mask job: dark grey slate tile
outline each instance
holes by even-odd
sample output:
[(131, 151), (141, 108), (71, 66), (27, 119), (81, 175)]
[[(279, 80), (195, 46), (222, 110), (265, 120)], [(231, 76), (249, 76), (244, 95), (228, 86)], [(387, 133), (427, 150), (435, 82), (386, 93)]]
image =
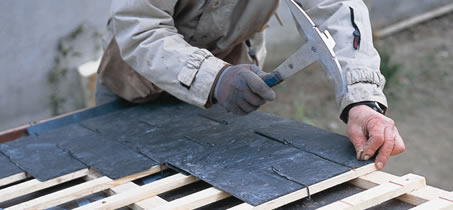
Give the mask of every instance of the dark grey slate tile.
[[(253, 205), (258, 205), (324, 180), (345, 172), (350, 169), (319, 157), (279, 143), (271, 141), (257, 135), (240, 133), (231, 140), (224, 139), (223, 143), (221, 143), (202, 152), (189, 155), (183, 158), (173, 158), (169, 159), (169, 163), (183, 170), (220, 189), (225, 191), (246, 202)], [(280, 174), (275, 172), (274, 170), (278, 170)], [(292, 180), (287, 180), (288, 176)]]
[(79, 161), (71, 157), (71, 155), (59, 148), (58, 148), (56, 144), (48, 143), (44, 143), (39, 140), (39, 138), (33, 137), (26, 137), (15, 141), (3, 144), (0, 144), (0, 150), (6, 155), (18, 166), (22, 169), (27, 172), (40, 181), (44, 181), (68, 174), (88, 167)]
[(61, 147), (70, 152), (71, 155), (102, 174), (111, 178), (116, 179), (141, 172), (150, 168), (158, 164), (158, 163), (133, 150), (125, 145), (115, 141), (110, 136), (90, 135), (69, 141), (65, 141), (60, 144)]
[(356, 153), (353, 146), (347, 137), (334, 133), (329, 132), (300, 122), (292, 121), (287, 121), (282, 123), (275, 123), (265, 128), (257, 129), (258, 132), (274, 138), (280, 141), (286, 141), (293, 144), (297, 148), (310, 152), (319, 156), (352, 168), (357, 168), (364, 166), (373, 162), (373, 160), (365, 161), (358, 161), (356, 158)]
[(1, 152), (0, 153), (0, 179), (8, 177), (22, 172), (23, 171), (19, 168), (13, 163)]

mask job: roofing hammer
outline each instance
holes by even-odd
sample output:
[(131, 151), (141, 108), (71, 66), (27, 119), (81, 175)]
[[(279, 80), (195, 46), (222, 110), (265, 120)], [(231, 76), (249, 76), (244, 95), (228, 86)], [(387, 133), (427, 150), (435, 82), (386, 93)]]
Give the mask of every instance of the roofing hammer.
[(294, 74), (304, 69), (315, 62), (320, 61), (323, 65), (323, 66), (327, 71), (329, 78), (335, 82), (336, 94), (337, 98), (343, 95), (347, 92), (347, 85), (345, 80), (345, 76), (337, 58), (333, 50), (336, 44), (330, 33), (327, 31), (321, 32), (311, 19), (301, 7), (300, 5), (293, 0), (286, 0), (298, 28), (300, 34), (305, 36), (308, 41), (299, 49), (272, 72), (263, 78), (263, 79), (268, 86), (272, 87), (277, 85)]

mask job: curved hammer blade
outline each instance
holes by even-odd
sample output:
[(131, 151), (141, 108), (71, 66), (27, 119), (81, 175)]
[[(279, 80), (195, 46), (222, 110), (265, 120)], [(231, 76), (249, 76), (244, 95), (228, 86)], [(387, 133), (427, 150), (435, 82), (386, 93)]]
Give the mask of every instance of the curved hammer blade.
[(308, 66), (319, 60), (327, 71), (328, 78), (335, 82), (336, 95), (337, 97), (344, 95), (347, 91), (347, 85), (343, 71), (337, 58), (334, 52), (334, 48), (336, 43), (328, 31), (322, 33), (316, 26), (309, 16), (305, 12), (294, 0), (287, 0), (288, 5), (298, 27), (300, 33), (304, 35), (307, 39), (307, 43), (298, 50), (273, 71), (265, 80), (268, 85), (272, 87), (286, 79), (299, 71), (304, 69)]

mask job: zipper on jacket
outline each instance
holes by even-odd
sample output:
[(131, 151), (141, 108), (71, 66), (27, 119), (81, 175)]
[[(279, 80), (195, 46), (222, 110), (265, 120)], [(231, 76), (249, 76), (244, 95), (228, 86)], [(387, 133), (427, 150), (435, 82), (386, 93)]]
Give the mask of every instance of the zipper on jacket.
[(355, 50), (359, 49), (361, 41), (361, 33), (358, 26), (357, 25), (355, 21), (354, 9), (351, 7), (350, 6), (351, 15), (351, 19), (352, 25), (354, 27), (353, 38), (354, 36), (353, 42), (353, 46)]

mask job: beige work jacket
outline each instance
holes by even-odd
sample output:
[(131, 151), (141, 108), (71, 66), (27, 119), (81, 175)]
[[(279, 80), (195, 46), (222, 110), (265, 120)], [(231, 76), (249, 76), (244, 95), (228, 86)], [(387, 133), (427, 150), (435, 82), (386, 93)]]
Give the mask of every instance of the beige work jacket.
[[(206, 107), (210, 102), (209, 98), (217, 76), (223, 67), (228, 64), (253, 63), (253, 59), (248, 55), (248, 47), (244, 40), (250, 40), (257, 53), (259, 63), (263, 64), (266, 53), (264, 46), (263, 31), (269, 18), (274, 14), (279, 2), (275, 0), (125, 0), (112, 0), (112, 15), (109, 21), (106, 37), (107, 49), (98, 72), (103, 85), (124, 99), (135, 102), (146, 102), (158, 96), (161, 91), (165, 91), (182, 100), (201, 107)], [(369, 15), (365, 4), (360, 0), (297, 0), (322, 31), (328, 29), (337, 43), (335, 51), (345, 72), (348, 85), (348, 92), (337, 99), (340, 112), (351, 103), (363, 101), (376, 101), (387, 107), (387, 102), (383, 92), (385, 80), (380, 71), (380, 58), (373, 45)], [(361, 34), (355, 37), (353, 32)]]

